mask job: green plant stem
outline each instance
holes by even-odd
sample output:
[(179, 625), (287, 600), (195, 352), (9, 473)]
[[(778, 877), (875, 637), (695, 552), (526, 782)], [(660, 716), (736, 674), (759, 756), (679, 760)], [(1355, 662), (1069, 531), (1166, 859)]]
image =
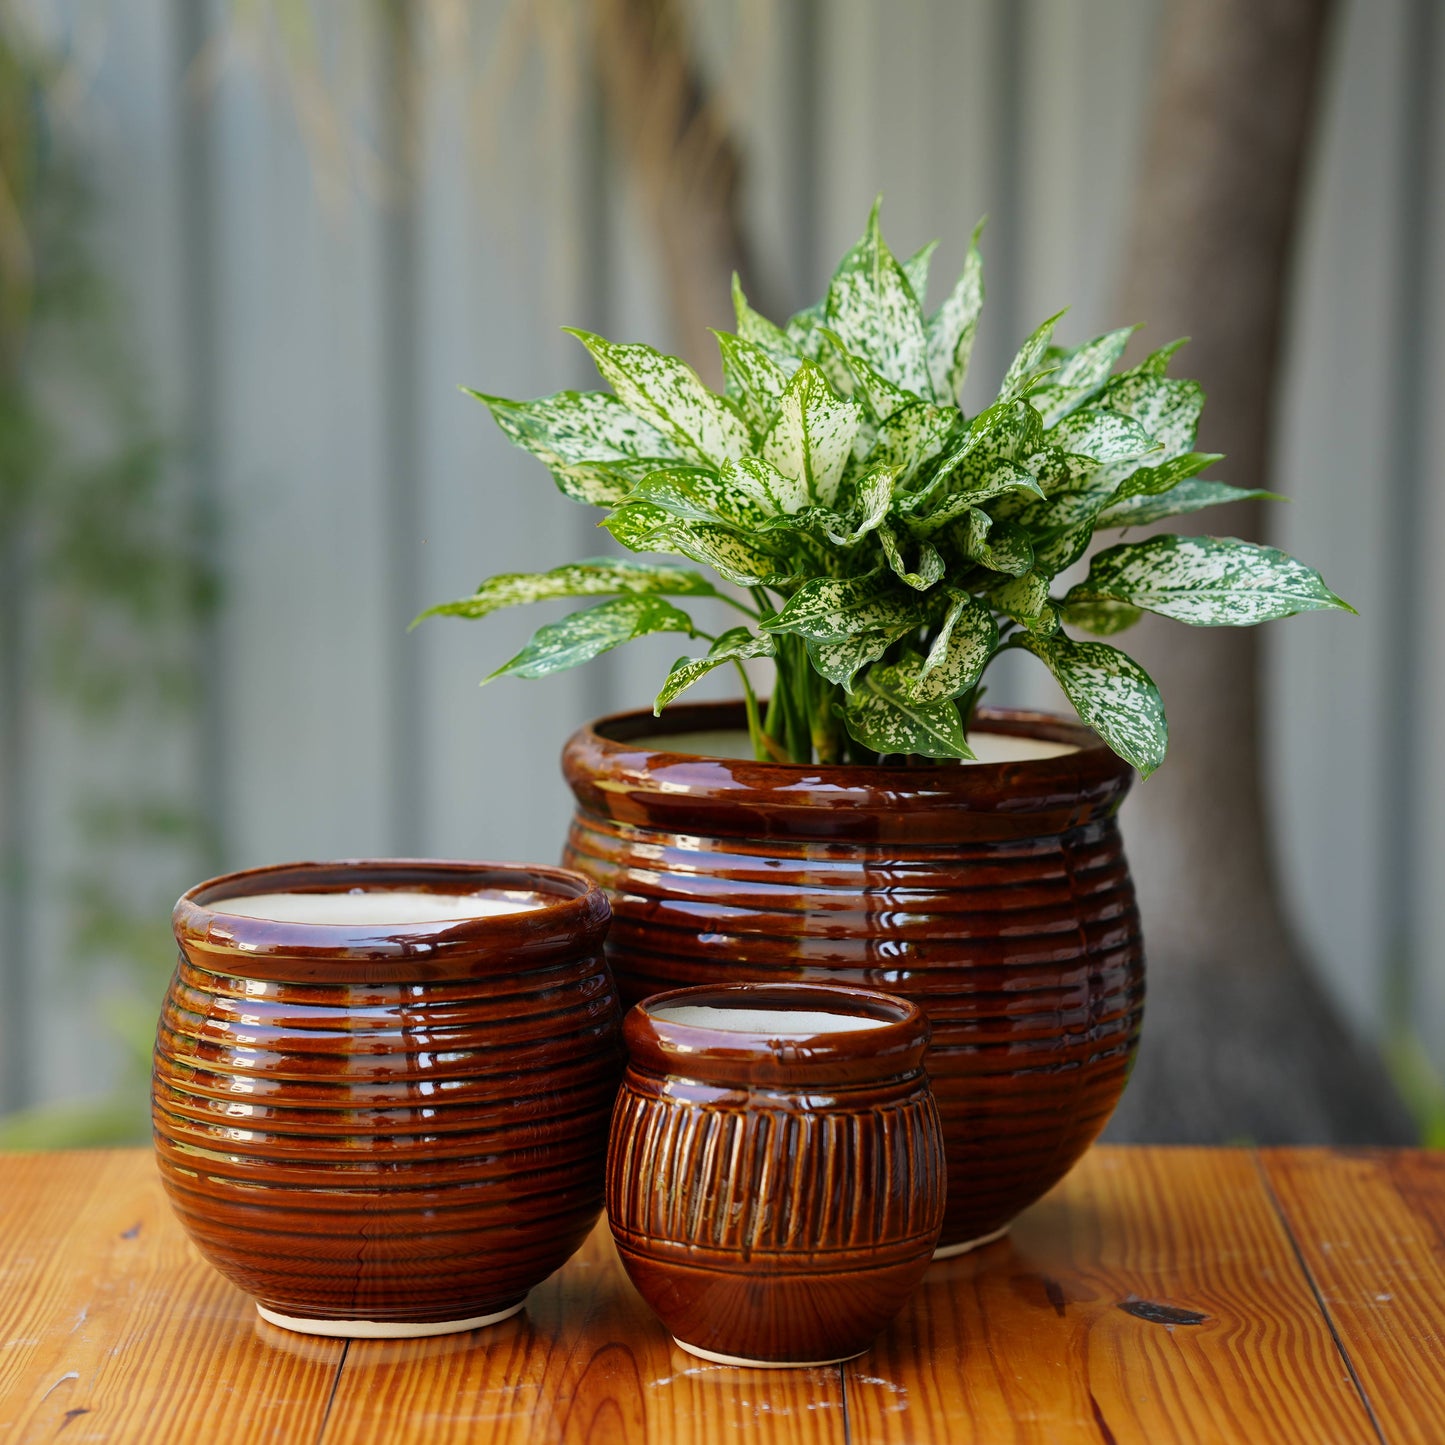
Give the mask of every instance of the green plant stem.
[(745, 668), (741, 660), (735, 658), (734, 662), (743, 686), (746, 712), (750, 738), (755, 758), (759, 761), (768, 761), (771, 756), (764, 740), (756, 696)]

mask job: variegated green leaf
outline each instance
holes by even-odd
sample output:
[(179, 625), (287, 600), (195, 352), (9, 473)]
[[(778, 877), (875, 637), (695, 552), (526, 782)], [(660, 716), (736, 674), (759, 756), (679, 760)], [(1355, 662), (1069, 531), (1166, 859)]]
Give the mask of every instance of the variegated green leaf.
[(1120, 482), (1109, 503), (1110, 508), (1135, 496), (1160, 494), (1193, 477), (1214, 463), (1223, 459), (1223, 454), (1187, 452), (1154, 466), (1137, 468)]
[(627, 501), (649, 503), (678, 518), (722, 525), (736, 530), (753, 531), (760, 529), (777, 511), (769, 502), (735, 485), (736, 470), (742, 464), (730, 463), (722, 476), (711, 470), (693, 467), (672, 467), (654, 470), (636, 484)]
[(956, 402), (965, 378), (984, 300), (982, 260), (978, 245), (984, 222), (980, 220), (972, 235), (962, 274), (949, 296), (927, 322), (926, 333), (928, 371), (935, 399), (942, 404)]
[(1053, 331), (1058, 321), (1065, 313), (1061, 310), (1038, 326), (1025, 341), (1007, 371), (999, 393), (998, 401), (1008, 401), (1024, 396), (1034, 386), (1041, 375), (1050, 370), (1046, 359), (1052, 340)]
[(506, 675), (535, 678), (570, 668), (637, 637), (661, 631), (694, 632), (693, 623), (686, 613), (656, 595), (636, 594), (616, 598), (541, 627), (518, 654), (493, 672), (485, 681)]
[(916, 755), (935, 758), (970, 759), (975, 756), (968, 747), (958, 709), (952, 701), (918, 702), (911, 697), (920, 665), (916, 660), (909, 664), (873, 664), (860, 678), (844, 706), (844, 722), (851, 737), (861, 745), (883, 755)]
[(865, 666), (880, 659), (891, 645), (910, 632), (917, 630), (916, 626), (896, 626), (892, 628), (858, 633), (846, 638), (831, 640), (807, 639), (806, 646), (813, 668), (819, 675), (851, 692), (856, 675)]
[(763, 440), (762, 455), (769, 464), (796, 485), (784, 510), (795, 511), (807, 504), (833, 506), (863, 413), (857, 404), (836, 395), (818, 368), (806, 362), (789, 382), (773, 425)]
[(915, 535), (928, 538), (949, 526), (975, 508), (996, 498), (1015, 492), (1042, 499), (1043, 494), (1035, 477), (1021, 465), (1008, 460), (985, 455), (971, 459), (954, 475), (952, 489), (937, 499), (926, 492), (904, 496), (897, 506), (898, 519)]
[(1135, 328), (1127, 327), (1107, 333), (1070, 352), (1062, 352), (1055, 356), (1046, 356), (1045, 361), (1059, 367), (1048, 380), (1033, 390), (1029, 399), (1043, 418), (1045, 428), (1051, 427), (1067, 415), (1094, 399), (1104, 389), (1114, 366), (1122, 355)]
[(1050, 577), (1031, 572), (1000, 585), (988, 595), (995, 608), (1019, 623), (1031, 633), (1050, 635), (1059, 629), (1059, 611), (1049, 598)]
[(965, 556), (987, 568), (1014, 577), (1021, 577), (1033, 567), (1035, 554), (1028, 530), (1010, 521), (997, 521), (982, 509), (970, 508), (952, 535), (956, 544)]
[(939, 407), (927, 401), (916, 401), (899, 408), (878, 426), (866, 454), (870, 463), (888, 465), (896, 470), (900, 485), (907, 486), (925, 465), (941, 455), (960, 429), (962, 420), (956, 409)]
[(720, 526), (675, 517), (652, 504), (638, 502), (618, 507), (602, 524), (626, 549), (637, 552), (671, 552), (708, 565), (729, 581), (741, 587), (785, 585), (795, 580), (785, 555), (767, 550), (756, 541)]
[[(892, 572), (910, 587), (920, 591), (926, 591), (940, 581), (946, 570), (943, 558), (930, 541), (898, 536), (891, 526), (883, 525), (878, 533), (885, 557)], [(911, 567), (903, 552), (906, 546), (911, 554), (916, 552), (916, 563)]]
[(971, 690), (977, 683), (984, 668), (997, 649), (999, 641), (998, 629), (990, 607), (964, 592), (954, 595), (930, 650), (912, 684), (911, 695), (915, 701), (930, 702), (956, 698)]
[(778, 615), (761, 623), (764, 630), (775, 633), (788, 632), (819, 641), (840, 640), (859, 633), (892, 628), (914, 619), (920, 624), (923, 616), (922, 606), (909, 592), (890, 582), (888, 573), (875, 573), (857, 577), (812, 579), (796, 591)]
[(486, 405), (507, 438), (536, 456), (552, 470), (560, 488), (575, 499), (595, 506), (613, 505), (625, 496), (631, 480), (607, 464), (645, 459), (648, 470), (677, 456), (677, 450), (663, 434), (629, 411), (616, 398), (603, 393), (565, 392), (533, 401), (516, 401), (463, 389)]
[(1162, 445), (1161, 461), (1190, 452), (1194, 447), (1204, 400), (1203, 389), (1196, 381), (1164, 377), (1146, 369), (1146, 364), (1116, 377), (1106, 386), (1100, 405), (1134, 418), (1147, 433)]
[(421, 614), (417, 621), (433, 616), (483, 617), (502, 608), (563, 597), (638, 594), (716, 596), (716, 590), (705, 578), (689, 570), (672, 566), (609, 558), (596, 558), (538, 573), (503, 574), (489, 579), (471, 596), (434, 607)]
[(751, 308), (743, 292), (739, 278), (735, 273), (732, 279), (732, 292), (738, 336), (761, 350), (788, 375), (798, 366), (800, 355), (784, 331), (770, 320)]
[(1106, 600), (1066, 603), (1061, 609), (1063, 623), (1100, 636), (1111, 636), (1126, 630), (1136, 624), (1143, 616), (1142, 610), (1129, 604)]
[(1118, 412), (1090, 407), (1069, 414), (1046, 433), (1046, 440), (1049, 445), (1067, 453), (1089, 457), (1102, 464), (1140, 459), (1160, 450), (1155, 439), (1137, 420)]
[(1069, 592), (1066, 602), (1117, 600), (1194, 625), (1251, 625), (1304, 611), (1337, 608), (1353, 610), (1326, 587), (1316, 570), (1276, 549), (1231, 538), (1160, 535), (1139, 542), (1119, 544), (1093, 556), (1088, 578)]
[(566, 328), (587, 346), (601, 375), (612, 387), (620, 403), (665, 436), (683, 458), (715, 468), (750, 451), (751, 442), (741, 417), (721, 398), (712, 393), (685, 363), (643, 344), (614, 344), (599, 336), (573, 328)]
[(921, 308), (925, 305), (931, 261), (939, 243), (936, 239), (927, 243), (911, 256), (900, 263), (916, 300)]
[(931, 469), (931, 477), (914, 492), (909, 509), (918, 515), (930, 511), (941, 497), (951, 492), (977, 490), (981, 477), (991, 474), (999, 461), (1019, 462), (1031, 476), (1026, 462), (1040, 451), (1042, 436), (1041, 419), (1025, 399), (995, 403), (973, 418), (964, 434)]
[(1060, 633), (1050, 637), (1021, 636), (1020, 643), (1046, 663), (1081, 718), (1118, 755), (1133, 765), (1146, 778), (1162, 763), (1167, 748), (1168, 730), (1162, 702), (1153, 681), (1139, 664), (1114, 647), (1098, 642), (1077, 642)]
[(858, 354), (887, 379), (906, 390), (925, 396), (930, 390), (927, 338), (922, 310), (905, 273), (884, 242), (878, 224), (879, 204), (875, 202), (864, 236), (844, 258), (831, 281), (824, 309), (828, 326), (838, 335), (847, 351)]
[(879, 526), (888, 511), (893, 495), (893, 469), (886, 467), (876, 467), (860, 477), (844, 482), (838, 494), (838, 509), (809, 506), (796, 513), (775, 515), (761, 526), (763, 532), (789, 531), (809, 534), (840, 548), (851, 548)]
[(753, 437), (761, 439), (770, 426), (786, 387), (789, 373), (777, 364), (762, 347), (753, 342), (730, 333), (718, 331), (714, 333), (718, 341), (721, 355), (726, 394), (734, 403)]
[(1237, 488), (1223, 483), (1195, 477), (1181, 482), (1159, 495), (1137, 495), (1111, 504), (1097, 519), (1097, 526), (1112, 528), (1141, 526), (1171, 517), (1194, 513), (1210, 507), (1248, 500), (1282, 501), (1287, 499), (1266, 490)]
[(874, 418), (882, 422), (899, 409), (924, 399), (885, 378), (863, 358), (848, 350), (836, 332), (824, 326), (820, 333), (842, 366), (846, 367), (852, 378), (851, 396), (865, 404)]
[(680, 657), (673, 665), (654, 703), (654, 715), (660, 714), (664, 707), (686, 689), (718, 667), (735, 662), (774, 655), (774, 643), (770, 637), (754, 635), (745, 625), (727, 630), (718, 636), (703, 658)]

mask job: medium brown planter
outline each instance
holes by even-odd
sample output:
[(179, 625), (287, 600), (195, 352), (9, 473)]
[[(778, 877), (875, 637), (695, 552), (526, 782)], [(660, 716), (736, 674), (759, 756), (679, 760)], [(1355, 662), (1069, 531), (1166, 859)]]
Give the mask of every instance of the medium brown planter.
[(573, 735), (563, 753), (563, 769), (578, 802), (563, 861), (603, 884), (615, 911), (606, 951), (626, 1002), (676, 987), (744, 981), (836, 982), (895, 992), (925, 1007), (933, 1027), (927, 1066), (942, 1116), (948, 1157), (948, 1208), (940, 1248), (951, 1252), (994, 1236), (1065, 1174), (1105, 1125), (1121, 1094), (1137, 1047), (1144, 991), (1139, 919), (1116, 819), (1133, 772), (1081, 724), (1043, 714), (984, 710), (979, 728), (1074, 744), (1076, 753), (1017, 763), (875, 768), (760, 763), (649, 750), (648, 736), (742, 727), (741, 704), (700, 704), (610, 717)]

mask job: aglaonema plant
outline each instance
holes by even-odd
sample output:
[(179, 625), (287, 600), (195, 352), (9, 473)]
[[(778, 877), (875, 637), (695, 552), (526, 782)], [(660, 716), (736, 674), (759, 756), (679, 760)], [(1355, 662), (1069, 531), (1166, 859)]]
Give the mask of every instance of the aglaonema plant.
[[(924, 310), (932, 245), (899, 262), (882, 240), (876, 203), (862, 238), (839, 264), (823, 300), (779, 326), (752, 310), (735, 280), (736, 333), (718, 333), (725, 390), (715, 394), (679, 359), (577, 330), (611, 392), (566, 392), (531, 402), (477, 394), (509, 438), (543, 461), (569, 498), (606, 510), (601, 523), (628, 552), (672, 554), (711, 569), (726, 587), (690, 567), (599, 556), (542, 573), (497, 575), (469, 596), (423, 614), (477, 617), (520, 603), (567, 597), (606, 598), (545, 626), (492, 676), (540, 677), (578, 664), (636, 637), (670, 630), (710, 644), (673, 664), (654, 703), (656, 712), (716, 667), (737, 666), (757, 757), (798, 762), (870, 762), (887, 758), (970, 759), (967, 730), (987, 666), (1003, 652), (1022, 648), (1049, 668), (1083, 721), (1145, 776), (1161, 764), (1168, 740), (1165, 713), (1157, 688), (1140, 664), (1112, 644), (1071, 635), (1114, 636), (1149, 611), (1193, 625), (1249, 625), (1309, 610), (1347, 607), (1309, 566), (1273, 548), (1228, 537), (1153, 535), (1096, 551), (1084, 580), (1054, 596), (1055, 578), (1085, 555), (1096, 531), (1120, 531), (1244, 498), (1270, 496), (1201, 477), (1220, 456), (1194, 450), (1204, 396), (1197, 382), (1167, 375), (1177, 342), (1117, 371), (1133, 328), (1115, 330), (1071, 350), (1053, 345), (1054, 316), (1025, 339), (990, 406), (967, 418), (958, 403), (985, 295), (976, 229), (960, 280), (934, 312)], [(721, 598), (746, 619), (714, 636), (700, 629), (678, 599)], [(743, 662), (770, 658), (776, 674), (765, 709), (759, 706)]]

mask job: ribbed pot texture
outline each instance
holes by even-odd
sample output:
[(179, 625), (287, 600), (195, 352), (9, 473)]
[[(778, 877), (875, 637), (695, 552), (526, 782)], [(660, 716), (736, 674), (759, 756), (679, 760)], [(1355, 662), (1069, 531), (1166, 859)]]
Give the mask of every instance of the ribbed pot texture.
[[(602, 951), (609, 910), (600, 889), (562, 870), (421, 862), (292, 865), (231, 875), (190, 890), (173, 914), (181, 954), (159, 1020), (153, 1070), (153, 1134), (164, 1188), (188, 1233), (215, 1268), (270, 1310), (311, 1320), (425, 1323), (476, 1318), (514, 1305), (576, 1250), (601, 1212), (608, 1118), (622, 1069), (621, 1010)], [(247, 893), (346, 889), (360, 886), (456, 893), (488, 889), (531, 890), (544, 905), (522, 913), (461, 921), (423, 932), (396, 927), (285, 924), (212, 912), (206, 904)]]
[[(663, 993), (629, 1013), (624, 1030), (630, 1059), (612, 1122), (606, 1197), (609, 1222), (623, 1265), (643, 1296), (686, 1347), (735, 1359), (797, 1364), (835, 1361), (863, 1352), (901, 1308), (929, 1265), (943, 1219), (945, 1172), (939, 1115), (921, 1065), (929, 1026), (921, 1011), (894, 997), (861, 990), (782, 985), (737, 985)], [(878, 1026), (790, 1041), (770, 1037), (765, 1026), (743, 1033), (672, 1022), (670, 1006), (758, 1009), (775, 1018), (810, 1009), (871, 1018)]]
[(648, 736), (742, 727), (739, 704), (702, 704), (608, 718), (572, 736), (562, 766), (578, 802), (563, 861), (606, 888), (615, 914), (606, 950), (626, 1003), (683, 986), (741, 981), (833, 982), (887, 990), (922, 1005), (933, 1027), (926, 1065), (941, 1112), (948, 1157), (948, 1203), (941, 1247), (978, 1240), (1001, 1229), (1063, 1176), (1102, 1129), (1122, 1092), (1138, 1043), (1145, 981), (1139, 918), (1116, 818), (1133, 772), (1082, 725), (1045, 714), (984, 709), (980, 729), (1074, 744), (1075, 753), (1011, 763), (880, 768), (774, 764), (653, 751)]

